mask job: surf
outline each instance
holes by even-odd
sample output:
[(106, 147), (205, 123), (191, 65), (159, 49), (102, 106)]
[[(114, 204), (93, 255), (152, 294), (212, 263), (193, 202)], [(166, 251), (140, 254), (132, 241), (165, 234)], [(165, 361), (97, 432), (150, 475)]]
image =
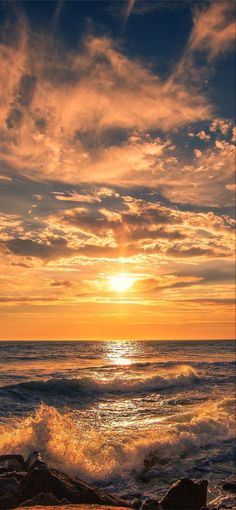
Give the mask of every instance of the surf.
[(102, 375), (85, 376), (72, 379), (64, 378), (53, 378), (46, 380), (35, 380), (23, 382), (13, 385), (8, 385), (1, 388), (2, 393), (5, 391), (18, 394), (22, 392), (41, 394), (45, 394), (55, 396), (75, 394), (103, 394), (107, 393), (120, 394), (157, 391), (196, 384), (199, 380), (196, 370), (189, 366), (183, 366), (167, 374), (161, 375), (156, 373), (149, 376), (133, 374), (129, 372), (126, 374), (124, 370), (120, 375), (115, 376), (111, 374), (109, 378)]
[(211, 404), (198, 407), (197, 411), (177, 416), (174, 423), (165, 421), (159, 425), (141, 431), (133, 429), (119, 431), (105, 428), (100, 430), (90, 426), (85, 421), (81, 421), (71, 412), (59, 412), (56, 408), (41, 404), (33, 414), (20, 420), (8, 420), (0, 425), (0, 452), (16, 453), (20, 452), (27, 456), (32, 449), (41, 451), (46, 461), (68, 472), (82, 476), (91, 481), (108, 481), (119, 476), (124, 476), (133, 471), (140, 472), (145, 468), (155, 465), (162, 468), (169, 463), (181, 462), (188, 457), (198, 456), (201, 448), (223, 442), (230, 441), (234, 435), (234, 421), (226, 411), (226, 402), (220, 404)]

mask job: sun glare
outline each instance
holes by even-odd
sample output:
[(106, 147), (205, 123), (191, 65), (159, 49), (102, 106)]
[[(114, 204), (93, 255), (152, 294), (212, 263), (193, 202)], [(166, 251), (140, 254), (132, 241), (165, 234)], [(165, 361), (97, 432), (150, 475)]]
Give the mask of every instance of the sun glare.
[(124, 292), (130, 288), (133, 284), (135, 280), (131, 277), (123, 273), (114, 276), (110, 276), (109, 278), (111, 287), (114, 291), (119, 292)]

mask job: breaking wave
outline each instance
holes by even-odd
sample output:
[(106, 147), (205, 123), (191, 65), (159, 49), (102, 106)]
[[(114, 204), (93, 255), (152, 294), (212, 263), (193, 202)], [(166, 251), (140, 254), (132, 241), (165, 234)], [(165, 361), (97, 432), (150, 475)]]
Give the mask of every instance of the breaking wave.
[(14, 393), (29, 392), (58, 396), (56, 395), (66, 395), (78, 393), (92, 394), (95, 393), (110, 393), (121, 394), (135, 392), (143, 392), (156, 391), (173, 388), (181, 386), (188, 386), (198, 382), (199, 378), (195, 370), (189, 366), (183, 366), (169, 375), (159, 375), (143, 376), (125, 375), (106, 378), (100, 376), (98, 377), (82, 377), (74, 379), (50, 379), (45, 381), (39, 380), (25, 382), (1, 388), (1, 391), (9, 391)]
[(163, 467), (164, 463), (179, 461), (183, 458), (192, 457), (199, 454), (199, 449), (215, 444), (229, 441), (234, 435), (234, 421), (226, 411), (226, 406), (224, 402), (220, 404), (211, 404), (207, 406), (199, 406), (197, 412), (185, 414), (185, 421), (181, 417), (176, 419), (174, 424), (162, 424), (153, 428), (140, 431), (130, 430), (121, 432), (110, 429), (96, 430), (83, 421), (82, 424), (72, 412), (62, 413), (52, 407), (41, 404), (32, 416), (16, 421), (12, 420), (0, 425), (0, 453), (22, 453), (27, 456), (32, 450), (39, 450), (46, 461), (61, 469), (81, 476), (91, 481), (108, 481), (117, 476), (123, 476), (133, 470), (140, 472), (150, 462)]

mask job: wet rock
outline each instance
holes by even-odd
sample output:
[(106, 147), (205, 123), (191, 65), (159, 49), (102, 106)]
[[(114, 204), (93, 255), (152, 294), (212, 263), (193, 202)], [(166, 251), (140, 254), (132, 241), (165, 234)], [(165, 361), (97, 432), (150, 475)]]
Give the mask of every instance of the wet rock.
[(110, 495), (104, 491), (96, 488), (77, 478), (70, 477), (67, 475), (53, 468), (49, 468), (44, 465), (42, 465), (30, 470), (21, 489), (22, 493), (22, 500), (32, 499), (38, 494), (42, 492), (53, 494), (58, 500), (65, 498), (71, 503), (78, 504), (84, 503), (91, 504), (100, 504), (118, 506), (127, 506), (123, 501)]
[(142, 510), (161, 510), (161, 508), (159, 502), (155, 499), (148, 499), (143, 503)]
[(187, 478), (183, 478), (175, 483), (169, 490), (161, 502), (161, 504), (164, 510), (199, 510), (206, 505), (207, 495), (207, 488), (208, 484), (207, 480), (203, 480), (195, 483), (191, 480)]
[(225, 492), (229, 492), (236, 493), (236, 483), (235, 481), (233, 482), (228, 481), (228, 482), (223, 483), (222, 488)]
[(0, 455), (0, 474), (5, 472), (16, 471), (24, 471), (25, 469), (25, 464), (23, 456), (19, 455)]
[(0, 480), (0, 492), (4, 491), (2, 490), (9, 491), (17, 491), (19, 487), (19, 482), (15, 477), (11, 477), (7, 476), (9, 477), (1, 477)]
[[(95, 505), (85, 505), (87, 504), (80, 505), (66, 504), (60, 503), (60, 505), (51, 505), (46, 508), (50, 508), (50, 510), (58, 510), (56, 509), (65, 510), (115, 510), (116, 507), (111, 506)], [(35, 510), (43, 510), (46, 506), (38, 505), (35, 507), (31, 507)], [(18, 510), (26, 510), (30, 507), (22, 506), (18, 508), (20, 509)], [(120, 507), (119, 510), (124, 510), (124, 507)]]
[[(5, 466), (4, 471), (0, 475), (0, 510), (8, 510), (31, 503), (31, 506), (39, 505), (46, 506), (58, 505), (62, 501), (66, 504), (84, 504), (107, 505), (118, 507), (125, 507), (130, 506), (122, 500), (75, 477), (71, 477), (53, 468), (48, 467), (37, 452), (33, 452), (29, 457), (25, 463), (23, 458), (17, 459), (13, 456), (4, 456), (3, 462), (8, 462)], [(24, 468), (24, 471), (12, 471), (13, 466), (19, 468)], [(6, 471), (9, 467), (9, 471)]]
[(24, 507), (43, 506), (55, 506), (68, 505), (69, 503), (68, 501), (64, 499), (62, 500), (58, 500), (53, 494), (47, 493), (39, 493), (38, 495), (33, 498), (28, 500), (23, 503)]
[(8, 510), (16, 508), (20, 502), (16, 495), (16, 494), (9, 492), (4, 492), (4, 495), (0, 496), (0, 509), (3, 510)]
[(19, 495), (20, 493), (22, 483), (27, 473), (10, 471), (7, 473), (0, 474), (0, 509), (10, 509), (16, 507), (20, 501)]
[(136, 510), (140, 510), (142, 506), (142, 504), (143, 504), (141, 499), (137, 498), (134, 499), (130, 500), (129, 501), (129, 506), (134, 509)]
[(25, 463), (26, 467), (27, 470), (29, 471), (39, 466), (47, 466), (47, 465), (43, 460), (40, 453), (36, 451), (30, 454)]

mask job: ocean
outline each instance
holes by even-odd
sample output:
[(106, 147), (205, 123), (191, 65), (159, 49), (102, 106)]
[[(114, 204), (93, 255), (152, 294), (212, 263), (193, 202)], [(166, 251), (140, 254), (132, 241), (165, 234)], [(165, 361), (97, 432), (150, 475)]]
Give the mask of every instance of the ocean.
[(53, 466), (92, 482), (123, 498), (148, 497), (160, 498), (171, 483), (184, 476), (196, 479), (207, 478), (209, 482), (209, 501), (219, 496), (221, 483), (227, 478), (235, 476), (234, 467), (234, 449), (235, 415), (234, 408), (235, 386), (235, 345), (233, 341), (153, 341), (61, 342), (21, 342), (0, 342), (0, 453), (21, 453), (26, 456), (33, 450), (39, 450), (44, 460)]

